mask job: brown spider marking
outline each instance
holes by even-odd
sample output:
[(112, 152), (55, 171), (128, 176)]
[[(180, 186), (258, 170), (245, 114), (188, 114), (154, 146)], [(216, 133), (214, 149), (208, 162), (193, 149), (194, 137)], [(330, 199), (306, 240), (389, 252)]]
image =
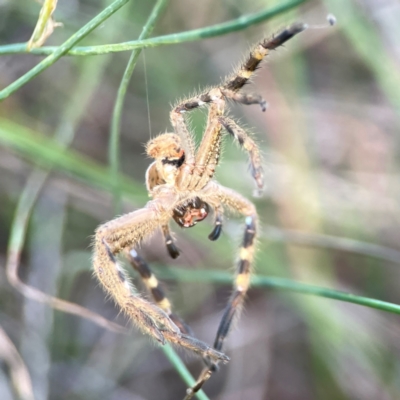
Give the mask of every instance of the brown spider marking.
[(195, 199), (191, 199), (182, 205), (174, 209), (173, 214), (173, 218), (177, 224), (183, 228), (189, 228), (204, 220), (208, 216), (209, 212), (209, 205), (203, 201), (198, 197), (193, 198)]

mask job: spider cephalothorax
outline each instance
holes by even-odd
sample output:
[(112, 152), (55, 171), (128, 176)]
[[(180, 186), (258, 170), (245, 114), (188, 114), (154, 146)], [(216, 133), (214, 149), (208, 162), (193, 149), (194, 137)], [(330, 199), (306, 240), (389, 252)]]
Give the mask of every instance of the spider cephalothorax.
[[(146, 174), (146, 184), (151, 200), (141, 209), (119, 217), (100, 226), (96, 231), (93, 262), (95, 274), (105, 289), (121, 308), (141, 330), (163, 344), (167, 341), (200, 355), (207, 364), (194, 387), (188, 390), (186, 399), (190, 399), (211, 375), (219, 362), (228, 362), (228, 357), (221, 352), (224, 341), (241, 310), (249, 285), (252, 266), (257, 225), (257, 214), (254, 205), (241, 195), (213, 180), (215, 170), (219, 162), (223, 135), (228, 132), (249, 155), (252, 176), (260, 190), (263, 186), (263, 176), (259, 149), (253, 140), (236, 122), (225, 115), (226, 100), (231, 100), (244, 104), (259, 104), (264, 112), (267, 104), (259, 95), (240, 93), (242, 89), (267, 54), (306, 28), (305, 24), (294, 24), (270, 39), (265, 39), (256, 46), (239, 69), (222, 84), (178, 104), (170, 113), (174, 133), (165, 133), (149, 141), (145, 151), (154, 161), (149, 167)], [(144, 239), (154, 232), (157, 228), (161, 228), (169, 254), (174, 258), (180, 255), (169, 230), (169, 222), (172, 218), (181, 228), (188, 228), (205, 219), (211, 210), (214, 216), (214, 228), (209, 236), (209, 240), (216, 240), (221, 233), (224, 211), (233, 211), (245, 216), (245, 228), (237, 265), (232, 295), (224, 312), (212, 347), (196, 339), (188, 326), (172, 311), (172, 307), (151, 270), (134, 249)], [(197, 149), (184, 117), (185, 113), (202, 106), (208, 106), (207, 123), (203, 137)], [(137, 295), (115, 256), (123, 251), (133, 267), (140, 275), (155, 302), (151, 302)]]

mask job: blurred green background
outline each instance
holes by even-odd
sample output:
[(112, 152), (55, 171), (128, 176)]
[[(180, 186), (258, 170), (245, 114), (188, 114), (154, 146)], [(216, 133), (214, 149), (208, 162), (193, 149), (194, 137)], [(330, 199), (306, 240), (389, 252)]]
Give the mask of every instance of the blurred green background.
[[(270, 104), (265, 114), (257, 107), (231, 106), (231, 114), (253, 133), (263, 152), (266, 189), (261, 197), (253, 197), (254, 185), (245, 155), (228, 139), (216, 177), (222, 183), (254, 200), (260, 215), (261, 227), (256, 266), (256, 274), (281, 278), (399, 304), (400, 224), (399, 188), (400, 52), (400, 3), (394, 0), (310, 0), (261, 24), (214, 38), (144, 49), (134, 70), (122, 111), (120, 146), (118, 156), (121, 170), (116, 179), (110, 173), (108, 157), (111, 122), (116, 95), (130, 52), (91, 56), (66, 56), (0, 103), (0, 399), (90, 399), (103, 400), (182, 399), (187, 387), (163, 352), (134, 329), (126, 335), (110, 331), (86, 319), (59, 311), (22, 295), (7, 281), (6, 264), (20, 255), (20, 278), (41, 291), (78, 304), (124, 326), (129, 324), (99, 288), (91, 273), (91, 238), (96, 227), (121, 212), (113, 200), (115, 193), (122, 193), (122, 213), (142, 207), (147, 200), (143, 179), (148, 163), (142, 145), (160, 132), (170, 131), (169, 112), (175, 102), (206, 86), (218, 84), (242, 59), (252, 44), (297, 20), (324, 26), (326, 14), (333, 13), (338, 20), (337, 26), (307, 30), (270, 56), (246, 90), (259, 92)], [(226, 352), (232, 359), (204, 387), (210, 399), (327, 400), (400, 399), (399, 317), (383, 311), (315, 296), (297, 295), (288, 283), (285, 291), (263, 287), (251, 288), (242, 317), (227, 341)], [(231, 289), (224, 274), (221, 280), (212, 271), (232, 272), (244, 222), (238, 218), (226, 218), (223, 235), (216, 243), (208, 242), (211, 217), (189, 231), (173, 226), (182, 255), (176, 262), (168, 257), (160, 233), (145, 242), (139, 250), (163, 278), (176, 310), (190, 324), (199, 338), (211, 344)], [(206, 27), (277, 6), (282, 1), (176, 0), (167, 4), (155, 27), (152, 37)], [(2, 46), (29, 41), (41, 8), (36, 2), (25, 0), (0, 0), (0, 91), (36, 65), (44, 57), (27, 54), (2, 54)], [(155, 3), (132, 1), (103, 23), (78, 45), (95, 45), (124, 42), (137, 39)], [(45, 45), (58, 46), (109, 5), (112, 1), (60, 0), (54, 18), (62, 23)], [(192, 125), (197, 137), (201, 138), (205, 111), (193, 112)], [(195, 377), (201, 369), (201, 361), (182, 353), (184, 361)], [(23, 361), (31, 378), (24, 376)]]

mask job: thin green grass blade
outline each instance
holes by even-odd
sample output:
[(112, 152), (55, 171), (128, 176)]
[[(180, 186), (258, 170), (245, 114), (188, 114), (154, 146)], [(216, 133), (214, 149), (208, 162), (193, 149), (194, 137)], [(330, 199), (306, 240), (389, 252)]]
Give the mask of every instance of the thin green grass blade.
[[(175, 368), (178, 373), (186, 384), (191, 387), (195, 384), (195, 380), (188, 370), (185, 365), (172, 347), (168, 343), (162, 347), (164, 353), (168, 359)], [(196, 394), (196, 397), (200, 400), (209, 400), (208, 396), (204, 392), (203, 390), (199, 390)]]
[[(113, 111), (109, 144), (109, 150), (108, 155), (110, 166), (110, 173), (116, 185), (114, 191), (114, 210), (115, 214), (121, 214), (121, 194), (118, 189), (119, 171), (119, 154), (120, 132), (121, 118), (124, 101), (127, 89), (134, 69), (142, 49), (136, 49), (132, 52), (119, 87)], [(139, 37), (139, 40), (145, 39), (150, 35), (154, 28), (156, 21), (160, 17), (168, 2), (167, 0), (158, 0), (153, 9)]]
[[(116, 52), (127, 51), (140, 48), (154, 47), (162, 45), (175, 44), (218, 36), (245, 29), (253, 25), (264, 22), (280, 14), (297, 7), (309, 0), (292, 0), (271, 8), (265, 9), (257, 13), (245, 15), (233, 20), (204, 28), (156, 37), (151, 39), (132, 41), (122, 43), (96, 46), (75, 47), (66, 54), (71, 55), (80, 55), (78, 56), (104, 54), (112, 52)], [(22, 53), (26, 53), (26, 43), (0, 46), (0, 55)], [(32, 50), (31, 54), (43, 55), (50, 54), (58, 49), (58, 47), (52, 46), (46, 46), (41, 48)]]
[(52, 65), (72, 48), (76, 44), (123, 6), (130, 0), (116, 0), (99, 14), (85, 25), (77, 32), (71, 36), (68, 40), (58, 47), (47, 57), (24, 75), (2, 90), (0, 92), (0, 101), (6, 98), (46, 69)]
[[(297, 293), (323, 297), (365, 306), (396, 314), (400, 314), (400, 305), (376, 299), (356, 295), (336, 290), (306, 284), (282, 278), (277, 278), (262, 276), (254, 276), (251, 281), (253, 287), (269, 288), (274, 289)], [(171, 279), (184, 282), (200, 282), (226, 284), (231, 284), (233, 279), (231, 274), (221, 271), (198, 270), (192, 271), (184, 269), (167, 267), (157, 268), (157, 275), (164, 279)]]

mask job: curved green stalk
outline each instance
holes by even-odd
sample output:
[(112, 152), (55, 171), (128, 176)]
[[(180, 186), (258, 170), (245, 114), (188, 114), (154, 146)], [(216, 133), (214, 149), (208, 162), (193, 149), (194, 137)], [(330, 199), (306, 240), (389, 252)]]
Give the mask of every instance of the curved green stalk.
[[(191, 387), (195, 384), (195, 380), (188, 370), (187, 368), (175, 351), (169, 344), (165, 344), (167, 345), (162, 346), (163, 351), (166, 356), (186, 384)], [(208, 395), (207, 397), (203, 390), (199, 390), (196, 395), (199, 400), (209, 400)]]
[[(53, 50), (50, 55), (21, 77), (5, 88), (0, 91), (0, 101), (5, 99), (21, 87), (53, 64), (66, 53), (76, 44), (91, 32), (119, 9), (126, 4), (130, 0), (115, 0), (111, 5), (106, 8), (99, 14), (85, 25), (77, 32), (71, 36), (68, 40), (58, 47)], [(26, 44), (24, 44), (25, 48)]]
[[(131, 41), (122, 43), (96, 46), (76, 47), (67, 53), (69, 55), (79, 55), (79, 56), (104, 54), (112, 52), (118, 52), (131, 50), (141, 48), (153, 47), (170, 44), (175, 44), (213, 37), (245, 29), (250, 26), (263, 22), (279, 14), (294, 8), (308, 0), (291, 0), (273, 8), (265, 9), (257, 13), (245, 15), (233, 20), (204, 28), (156, 37), (151, 39)], [(0, 46), (0, 55), (22, 53), (26, 53), (26, 43)], [(40, 55), (50, 54), (58, 49), (58, 47), (52, 46), (47, 46), (36, 49), (34, 49), (29, 53)]]
[[(306, 284), (282, 278), (277, 278), (262, 276), (253, 276), (252, 281), (252, 286), (255, 287), (269, 288), (310, 295), (318, 296), (361, 305), (396, 314), (400, 314), (400, 305), (362, 296), (331, 289)], [(226, 272), (220, 271), (198, 270), (193, 271), (177, 268), (164, 267), (157, 269), (157, 275), (164, 279), (170, 279), (187, 282), (207, 282), (225, 284), (232, 284), (232, 275)]]
[[(119, 173), (119, 150), (120, 126), (122, 110), (127, 89), (139, 55), (140, 55), (142, 49), (136, 49), (132, 52), (129, 60), (119, 87), (116, 99), (114, 106), (111, 124), (111, 129), (108, 152), (108, 156), (110, 165), (110, 172), (112, 178), (116, 184), (114, 191), (114, 208), (115, 214), (121, 214), (121, 193), (118, 187)], [(141, 40), (147, 38), (152, 32), (156, 22), (160, 16), (168, 2), (167, 0), (158, 0), (153, 9), (138, 39)]]

